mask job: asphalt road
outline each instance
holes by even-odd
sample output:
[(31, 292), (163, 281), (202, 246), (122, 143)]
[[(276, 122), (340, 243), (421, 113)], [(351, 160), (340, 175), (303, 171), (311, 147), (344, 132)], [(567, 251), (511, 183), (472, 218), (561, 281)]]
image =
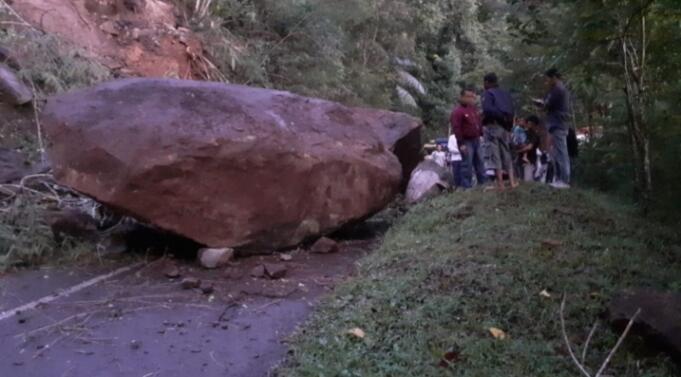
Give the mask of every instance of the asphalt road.
[[(294, 252), (290, 261), (282, 261), (278, 255), (240, 259), (230, 268), (209, 271), (202, 269), (192, 261), (180, 261), (165, 258), (139, 265), (94, 266), (76, 269), (55, 268), (21, 272), (0, 277), (0, 312), (4, 312), (6, 318), (0, 320), (0, 376), (38, 377), (193, 376), (224, 376), (257, 377), (267, 376), (273, 368), (284, 359), (287, 351), (286, 340), (308, 316), (321, 296), (331, 290), (336, 283), (352, 273), (355, 261), (373, 247), (373, 241), (349, 241), (342, 244), (340, 253), (316, 255), (302, 251)], [(284, 278), (275, 280), (251, 276), (250, 270), (263, 263), (275, 263), (285, 266), (287, 272)], [(74, 286), (82, 285), (122, 267), (131, 269), (66, 295)], [(185, 277), (199, 278), (210, 293), (198, 289), (183, 289), (180, 282)], [(51, 301), (17, 313), (14, 308), (42, 299)], [(164, 270), (173, 265), (179, 268), (180, 278), (170, 279), (164, 275)]]

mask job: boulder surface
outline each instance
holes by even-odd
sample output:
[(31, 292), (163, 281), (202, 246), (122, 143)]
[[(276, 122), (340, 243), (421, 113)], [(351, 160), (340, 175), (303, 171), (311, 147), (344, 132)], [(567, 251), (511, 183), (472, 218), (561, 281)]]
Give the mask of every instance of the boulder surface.
[(681, 364), (681, 294), (668, 292), (662, 292), (647, 288), (640, 288), (619, 292), (612, 300), (606, 313), (608, 319), (613, 327), (620, 333), (624, 329), (637, 310), (641, 310), (640, 314), (633, 323), (631, 333), (642, 337), (652, 349), (667, 352), (677, 363)]
[(333, 102), (303, 97), (286, 92), (217, 83), (163, 79), (129, 79), (106, 83), (95, 87), (50, 98), (43, 112), (43, 122), (48, 143), (48, 152), (57, 180), (129, 215), (213, 248), (274, 249), (296, 245), (307, 238), (330, 232), (346, 223), (362, 219), (384, 208), (400, 190), (403, 174), (410, 174), (408, 166), (403, 173), (400, 161), (417, 161), (420, 121), (407, 115), (379, 110), (351, 108)]
[(405, 196), (408, 203), (412, 204), (420, 202), (436, 196), (446, 189), (450, 187), (450, 181), (452, 180), (451, 173), (448, 169), (441, 166), (431, 160), (424, 160), (412, 171)]

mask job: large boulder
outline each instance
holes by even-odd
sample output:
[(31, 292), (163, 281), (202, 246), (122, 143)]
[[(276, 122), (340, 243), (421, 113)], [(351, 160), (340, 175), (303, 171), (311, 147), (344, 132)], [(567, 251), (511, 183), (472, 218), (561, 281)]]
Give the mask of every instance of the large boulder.
[(398, 158), (403, 168), (403, 172), (401, 190), (404, 191), (408, 184), (411, 173), (422, 160), (421, 149), (422, 151), (421, 132), (421, 126), (415, 126), (415, 119), (412, 117), (396, 113), (364, 108), (354, 108), (353, 111), (357, 112), (358, 116), (372, 126), (384, 145), (388, 146), (391, 150)]
[(405, 197), (409, 204), (414, 204), (436, 196), (445, 190), (451, 187), (450, 183), (452, 180), (452, 174), (449, 169), (443, 167), (431, 160), (424, 160), (416, 166), (412, 172), (409, 180)]
[(333, 102), (303, 97), (286, 92), (215, 83), (164, 79), (131, 79), (116, 81), (49, 99), (43, 112), (43, 122), (48, 142), (48, 152), (58, 181), (141, 220), (192, 239), (209, 247), (266, 250), (296, 245), (306, 238), (330, 232), (349, 222), (361, 219), (384, 208), (399, 191), (403, 171), (398, 158), (391, 151), (402, 152), (401, 160), (418, 159), (418, 151), (403, 147), (419, 130), (421, 122), (407, 115), (377, 110), (349, 108)]

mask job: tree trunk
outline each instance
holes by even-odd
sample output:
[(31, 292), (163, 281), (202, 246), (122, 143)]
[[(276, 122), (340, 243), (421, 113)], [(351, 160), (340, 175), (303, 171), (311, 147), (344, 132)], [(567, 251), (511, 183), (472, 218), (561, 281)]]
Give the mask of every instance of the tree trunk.
[(586, 103), (587, 123), (588, 131), (588, 135), (587, 142), (590, 143), (593, 141), (594, 133), (594, 124), (593, 126), (594, 118), (593, 114), (594, 110), (593, 101), (590, 97)]
[[(652, 188), (653, 188), (650, 159), (650, 146), (647, 128), (647, 121), (645, 113), (648, 101), (644, 78), (645, 46), (645, 39), (638, 52), (627, 36), (623, 36), (621, 40), (622, 45), (625, 89), (625, 97), (628, 114), (628, 131), (630, 138), (634, 168), (636, 192), (636, 198), (640, 203), (644, 212), (648, 211), (650, 204)], [(645, 34), (645, 30), (642, 26), (642, 34)]]

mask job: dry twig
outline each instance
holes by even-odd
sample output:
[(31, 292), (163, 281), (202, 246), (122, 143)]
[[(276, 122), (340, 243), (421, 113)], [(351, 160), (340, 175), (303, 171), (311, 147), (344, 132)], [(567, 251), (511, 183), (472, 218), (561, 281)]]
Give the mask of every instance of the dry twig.
[(48, 331), (55, 328), (59, 328), (64, 325), (71, 321), (76, 320), (83, 317), (87, 317), (92, 315), (98, 311), (93, 312), (81, 313), (69, 316), (58, 321), (41, 327), (24, 333), (18, 334), (13, 337), (18, 338), (26, 339), (38, 333)]
[(595, 322), (585, 342), (585, 344), (582, 351), (582, 357), (581, 361), (583, 365), (584, 364), (588, 350), (588, 348), (594, 334), (598, 327), (598, 322)]
[[(582, 361), (580, 362), (577, 358), (572, 348), (567, 334), (564, 315), (566, 299), (566, 295), (564, 293), (560, 308), (560, 318), (562, 334), (569, 353), (574, 363), (585, 377), (592, 377), (592, 375), (588, 371), (584, 365), (588, 348), (594, 334), (597, 328), (597, 322), (592, 328), (586, 340), (582, 354)], [(622, 333), (617, 342), (601, 365), (597, 373), (593, 377), (598, 377), (602, 377), (610, 361), (621, 345), (628, 334), (636, 319), (642, 310), (639, 308), (631, 318), (623, 333)]]
[(12, 188), (16, 189), (20, 192), (21, 191), (25, 191), (36, 195), (46, 199), (54, 201), (58, 203), (62, 200), (57, 196), (56, 197), (46, 193), (17, 184), (0, 184), (0, 189)]
[(573, 361), (576, 365), (582, 374), (587, 377), (592, 377), (582, 364), (578, 360), (574, 353), (567, 334), (564, 316), (565, 305), (566, 301), (566, 295), (564, 295), (561, 303), (560, 310), (560, 318), (562, 333), (570, 355)]
[(25, 186), (26, 182), (29, 180), (39, 178), (47, 178), (53, 180), (53, 176), (50, 174), (33, 174), (22, 177), (18, 184), (21, 186)]
[(41, 162), (44, 162), (45, 149), (43, 140), (41, 123), (39, 118), (38, 99), (38, 93), (36, 89), (33, 81), (31, 80), (31, 84), (33, 95), (33, 104), (34, 118), (36, 126), (38, 140), (39, 150), (41, 158)]
[(601, 377), (611, 359), (621, 345), (628, 334), (637, 317), (638, 317), (642, 309), (638, 308), (634, 315), (631, 318), (622, 334), (619, 338), (616, 344), (606, 358), (601, 367), (598, 371), (595, 377)]
[(13, 17), (19, 21), (20, 25), (25, 26), (35, 31), (41, 32), (39, 30), (33, 26), (28, 22), (20, 15), (4, 0), (0, 0), (0, 8), (5, 8)]
[(212, 4), (212, 0), (196, 0), (195, 2), (194, 13), (194, 17), (200, 20), (206, 17), (208, 14), (209, 9)]

